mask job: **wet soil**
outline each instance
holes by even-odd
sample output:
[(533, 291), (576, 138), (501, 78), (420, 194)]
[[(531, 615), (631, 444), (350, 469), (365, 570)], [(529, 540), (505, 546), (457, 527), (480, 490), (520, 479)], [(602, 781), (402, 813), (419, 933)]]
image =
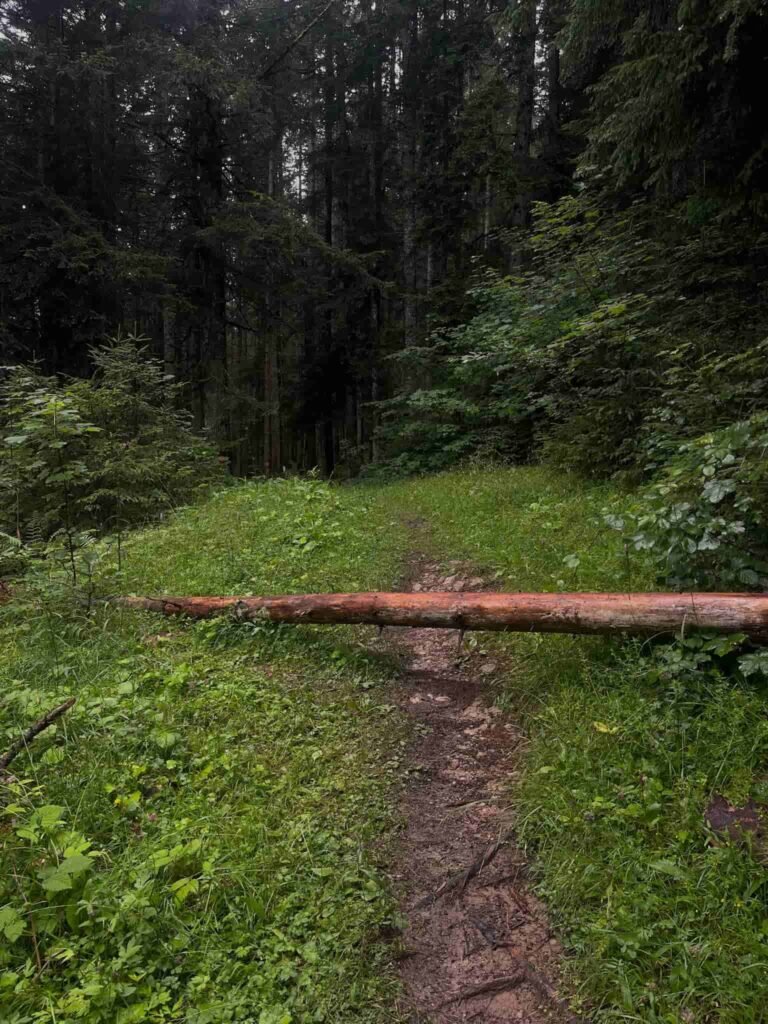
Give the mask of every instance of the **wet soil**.
[[(458, 632), (438, 629), (391, 629), (385, 642), (404, 656), (404, 675), (397, 699), (416, 723), (418, 737), (411, 751), (411, 780), (403, 796), (401, 810), (405, 824), (392, 875), (406, 921), (400, 970), (404, 991), (402, 1012), (411, 1024), (455, 1024), (472, 1021), (481, 1024), (560, 1022), (574, 1020), (559, 992), (562, 950), (549, 925), (545, 911), (526, 883), (526, 859), (515, 843), (513, 792), (519, 758), (526, 739), (516, 724), (493, 706), (488, 684), (500, 667), (495, 658), (463, 653)], [(484, 581), (454, 566), (447, 571), (427, 561), (415, 561), (411, 576), (413, 590), (483, 590)]]

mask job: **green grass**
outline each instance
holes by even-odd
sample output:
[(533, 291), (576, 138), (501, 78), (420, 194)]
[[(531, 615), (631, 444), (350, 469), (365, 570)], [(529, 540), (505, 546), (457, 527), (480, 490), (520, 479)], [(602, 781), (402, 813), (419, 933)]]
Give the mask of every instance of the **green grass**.
[[(357, 631), (236, 626), (222, 620), (195, 624), (109, 609), (91, 618), (70, 611), (46, 585), (42, 615), (23, 600), (5, 607), (0, 624), (0, 736), (8, 738), (71, 693), (78, 703), (59, 728), (45, 733), (12, 766), (16, 776), (0, 806), (0, 1018), (5, 1024), (162, 1022), (272, 1024), (393, 1020), (393, 988), (382, 930), (391, 928), (393, 905), (376, 860), (393, 823), (388, 790), (399, 774), (404, 730), (385, 692), (391, 666), (365, 653)], [(390, 586), (400, 567), (404, 537), (365, 492), (337, 490), (311, 480), (234, 487), (161, 528), (134, 535), (127, 544), (124, 576), (104, 580), (109, 589), (221, 593)]]
[[(729, 645), (691, 637), (683, 644), (646, 645), (554, 636), (517, 635), (491, 639), (508, 656), (510, 667), (498, 700), (525, 717), (531, 740), (518, 801), (519, 832), (534, 854), (539, 886), (564, 934), (579, 997), (599, 1021), (754, 1024), (768, 1019), (768, 850), (723, 840), (709, 832), (704, 815), (711, 793), (722, 793), (736, 801), (767, 798), (768, 728), (765, 686), (734, 675)], [(452, 473), (395, 486), (388, 498), (431, 524), (431, 547), (445, 557), (468, 558), (514, 590), (643, 589), (653, 583), (650, 567), (627, 557), (617, 535), (602, 525), (602, 510), (619, 512), (627, 497), (540, 469)]]
[[(18, 758), (0, 804), (0, 1020), (5, 1024), (312, 1024), (379, 1024), (394, 1020), (395, 993), (388, 939), (397, 920), (383, 870), (392, 828), (394, 787), (404, 776), (405, 725), (388, 699), (392, 665), (365, 650), (366, 633), (350, 628), (278, 628), (217, 621), (193, 623), (106, 608), (91, 616), (72, 608), (59, 586), (39, 579), (33, 592), (0, 609), (0, 748), (45, 710), (74, 693), (77, 707)], [(598, 1022), (757, 1024), (768, 1021), (768, 877), (759, 848), (718, 839), (707, 828), (703, 812), (712, 793), (765, 799), (768, 738), (765, 685), (733, 672), (739, 652), (707, 638), (653, 646), (586, 638), (518, 635), (488, 638), (509, 660), (497, 700), (527, 722), (531, 740), (517, 797), (520, 834), (533, 853), (538, 885), (565, 937), (578, 998)], [(459, 472), (385, 487), (334, 488), (313, 480), (236, 486), (157, 528), (128, 537), (122, 574), (109, 556), (98, 570), (100, 588), (109, 592), (246, 593), (392, 588), (412, 542), (403, 520), (424, 519), (416, 540), (442, 559), (465, 558), (510, 590), (644, 589), (653, 575), (602, 522), (604, 511), (620, 512), (628, 497), (539, 469)]]

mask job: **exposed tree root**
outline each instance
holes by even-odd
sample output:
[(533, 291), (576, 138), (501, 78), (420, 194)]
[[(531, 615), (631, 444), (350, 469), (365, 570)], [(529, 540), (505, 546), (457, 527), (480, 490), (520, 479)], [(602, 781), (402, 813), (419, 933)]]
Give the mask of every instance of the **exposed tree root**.
[(435, 892), (430, 894), (417, 904), (419, 908), (430, 905), (447, 893), (458, 888), (458, 892), (463, 892), (469, 882), (491, 863), (499, 851), (507, 842), (506, 836), (502, 836), (499, 840), (490, 845), (465, 869), (451, 876), (439, 886)]
[(498, 977), (465, 989), (446, 1000), (437, 1009), (465, 1000), (488, 994), (492, 995), (513, 989), (522, 984), (527, 984), (534, 988), (539, 995), (559, 1010), (565, 1012), (567, 1021), (571, 1024), (575, 1024), (580, 1019), (571, 1013), (567, 1003), (559, 997), (553, 989), (533, 966), (524, 960), (520, 960), (514, 973)]

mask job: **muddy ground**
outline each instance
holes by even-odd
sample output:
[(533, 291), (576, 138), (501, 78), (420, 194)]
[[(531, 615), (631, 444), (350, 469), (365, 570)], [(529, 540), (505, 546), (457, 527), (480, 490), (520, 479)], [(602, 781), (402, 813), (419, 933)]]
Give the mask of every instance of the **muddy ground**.
[[(550, 927), (544, 907), (529, 890), (524, 853), (516, 845), (511, 797), (525, 738), (520, 728), (493, 706), (488, 685), (500, 667), (493, 656), (463, 655), (458, 632), (434, 629), (387, 630), (386, 643), (404, 658), (403, 682), (397, 698), (417, 725), (417, 738), (411, 750), (411, 778), (400, 805), (405, 824), (392, 875), (406, 921), (399, 971), (404, 988), (402, 1011), (412, 1024), (437, 1024), (523, 1022), (535, 1024), (575, 1020), (561, 994), (562, 950)], [(483, 590), (484, 581), (454, 565), (448, 571), (424, 559), (415, 559), (411, 575), (412, 590)]]

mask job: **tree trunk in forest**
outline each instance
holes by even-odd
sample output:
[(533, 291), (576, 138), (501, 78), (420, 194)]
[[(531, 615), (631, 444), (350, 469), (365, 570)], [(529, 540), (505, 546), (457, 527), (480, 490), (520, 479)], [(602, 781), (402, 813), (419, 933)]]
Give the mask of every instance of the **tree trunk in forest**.
[(314, 594), (271, 597), (118, 597), (112, 601), (123, 607), (205, 619), (230, 613), (242, 620), (306, 624), (364, 624), (478, 630), (586, 634), (618, 634), (657, 635), (702, 628), (729, 633), (741, 632), (757, 641), (768, 641), (768, 595), (701, 593), (676, 594), (660, 593), (418, 593), (371, 593)]
[(512, 219), (513, 226), (518, 229), (521, 236), (516, 242), (512, 258), (512, 267), (520, 267), (525, 261), (522, 239), (522, 232), (529, 226), (531, 203), (530, 170), (529, 165), (533, 132), (536, 70), (537, 10), (536, 0), (521, 0), (518, 11), (518, 21), (515, 34), (515, 75), (517, 90), (517, 105), (514, 149), (517, 159), (518, 186), (513, 208)]
[(189, 144), (193, 159), (191, 166), (195, 172), (190, 203), (191, 217), (190, 251), (187, 259), (185, 289), (193, 307), (189, 320), (187, 335), (187, 375), (193, 386), (191, 402), (196, 429), (221, 426), (212, 421), (209, 399), (224, 389), (227, 372), (226, 362), (226, 274), (223, 253), (219, 244), (204, 236), (220, 208), (224, 193), (222, 114), (220, 101), (200, 87), (190, 85), (190, 98)]
[(541, 128), (541, 155), (546, 163), (549, 182), (547, 194), (542, 197), (548, 199), (559, 196), (569, 181), (570, 171), (562, 129), (563, 87), (561, 80), (561, 54), (559, 44), (559, 34), (563, 27), (565, 16), (563, 0), (546, 0), (541, 16), (539, 36), (539, 45), (544, 54), (544, 72), (546, 97), (543, 122)]
[(403, 199), (402, 254), (401, 258), (403, 293), (403, 338), (405, 346), (415, 345), (418, 277), (417, 272), (417, 205), (416, 194), (418, 167), (419, 135), (419, 109), (418, 52), (419, 42), (418, 11), (417, 7), (410, 16), (402, 40), (402, 121), (401, 164)]
[[(228, 373), (226, 362), (226, 315), (227, 287), (225, 258), (221, 244), (210, 236), (210, 229), (223, 204), (225, 195), (225, 115), (224, 104), (213, 83), (204, 76), (190, 76), (187, 82), (185, 141), (189, 157), (184, 169), (187, 190), (185, 237), (182, 246), (183, 261), (179, 291), (187, 307), (180, 330), (184, 374), (190, 384), (189, 402), (196, 430), (211, 426), (216, 432), (222, 432)], [(222, 33), (221, 11), (214, 0), (202, 0), (193, 13), (189, 45), (192, 52), (198, 44), (204, 51), (219, 45)]]

